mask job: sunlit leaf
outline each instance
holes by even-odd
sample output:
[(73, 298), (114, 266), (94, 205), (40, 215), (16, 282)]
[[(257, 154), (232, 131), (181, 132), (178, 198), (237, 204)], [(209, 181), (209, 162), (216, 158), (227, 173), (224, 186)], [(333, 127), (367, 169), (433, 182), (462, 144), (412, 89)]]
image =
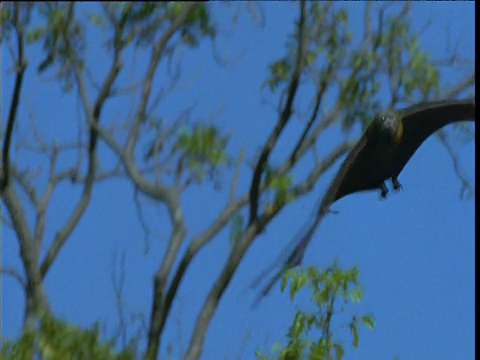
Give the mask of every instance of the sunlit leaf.
[(368, 328), (373, 330), (375, 327), (373, 317), (370, 315), (365, 315), (362, 317), (362, 321), (364, 325)]

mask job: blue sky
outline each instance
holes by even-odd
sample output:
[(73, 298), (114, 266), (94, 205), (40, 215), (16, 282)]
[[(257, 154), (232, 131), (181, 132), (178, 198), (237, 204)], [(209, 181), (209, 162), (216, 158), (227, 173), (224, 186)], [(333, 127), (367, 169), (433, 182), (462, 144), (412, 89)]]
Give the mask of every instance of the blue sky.
[[(350, 336), (347, 331), (337, 333), (347, 349), (347, 359), (385, 359), (398, 358), (471, 359), (474, 352), (474, 200), (459, 201), (460, 183), (454, 173), (451, 160), (439, 140), (432, 137), (422, 145), (399, 177), (404, 189), (381, 202), (375, 192), (350, 195), (333, 206), (339, 213), (324, 219), (307, 251), (303, 264), (327, 267), (336, 258), (341, 266), (358, 266), (364, 295), (362, 303), (348, 310), (373, 314), (377, 325), (374, 331), (361, 329), (359, 349), (350, 349)], [(123, 301), (126, 311), (149, 317), (153, 274), (166, 247), (168, 225), (165, 210), (143, 199), (148, 223), (159, 234), (158, 239), (150, 239), (150, 251), (145, 255), (144, 235), (136, 214), (133, 189), (128, 181), (116, 179), (99, 184), (95, 189), (89, 208), (47, 276), (45, 284), (53, 312), (69, 321), (86, 326), (97, 320), (105, 324), (108, 335), (117, 323), (111, 276), (116, 253), (126, 252), (126, 275)], [(286, 35), (291, 32), (298, 7), (295, 3), (262, 3), (265, 14), (265, 27), (258, 27), (243, 10), (233, 35), (220, 37), (215, 47), (219, 54), (230, 59), (229, 66), (221, 67), (213, 60), (211, 43), (204, 44), (192, 53), (186, 51), (183, 61), (183, 90), (168, 97), (162, 115), (175, 116), (182, 107), (194, 104), (193, 119), (215, 119), (221, 128), (232, 134), (228, 149), (234, 155), (244, 146), (249, 160), (274, 126), (276, 96), (260, 88), (267, 75), (268, 64), (283, 55)], [(257, 308), (251, 309), (256, 291), (246, 290), (255, 277), (272, 261), (308, 219), (338, 165), (319, 180), (313, 192), (283, 211), (256, 240), (244, 259), (224, 295), (209, 328), (202, 359), (252, 359), (257, 348), (267, 353), (274, 342), (283, 340), (296, 308), (301, 302), (290, 303), (288, 295), (273, 291)], [(195, 258), (182, 284), (164, 335), (162, 353), (166, 355), (166, 343), (172, 343), (176, 359), (187, 348), (193, 324), (206, 295), (230, 252), (227, 228)], [(34, 70), (42, 47), (35, 45), (26, 52), (31, 64), (26, 76), (15, 142), (28, 127), (28, 108), (32, 109), (42, 133), (48, 139), (73, 139), (79, 117), (74, 110), (80, 107), (73, 94), (62, 94), (56, 82), (38, 79)], [(474, 2), (450, 3), (414, 3), (411, 14), (413, 27), (418, 30), (431, 18), (430, 27), (420, 37), (420, 45), (435, 58), (445, 57), (448, 42), (458, 45), (458, 54), (474, 59)], [(187, 241), (213, 220), (226, 199), (232, 172), (228, 170), (222, 178), (223, 188), (218, 192), (208, 183), (189, 189), (182, 199), (188, 231)], [(23, 293), (12, 277), (2, 276), (2, 332), (5, 337), (18, 336), (23, 312)], [(47, 244), (65, 217), (79, 191), (65, 183), (56, 194), (47, 217)], [(21, 269), (17, 242), (11, 230), (2, 226), (2, 265)], [(109, 63), (102, 58), (101, 36), (92, 32), (88, 34), (88, 60), (97, 62), (91, 74), (102, 79)], [(11, 59), (2, 43), (2, 119), (4, 124), (12, 88)], [(462, 170), (473, 184), (474, 178), (474, 144), (456, 144)], [(105, 109), (105, 123), (124, 118), (129, 104), (115, 99)], [(42, 160), (30, 152), (14, 153), (14, 160), (30, 166), (42, 165)], [(349, 10), (353, 29), (360, 26), (363, 4), (345, 4)], [(146, 53), (140, 53), (121, 79), (126, 82), (128, 74), (141, 72)], [(248, 189), (251, 170), (246, 165), (242, 167), (237, 195)], [(459, 81), (461, 72), (443, 71), (442, 81), (447, 84)], [(104, 164), (114, 159), (104, 145), (100, 149)], [(326, 147), (339, 141), (338, 132), (323, 141)], [(284, 141), (299, 128), (298, 123), (288, 129)], [(232, 20), (228, 17), (220, 18), (216, 11), (216, 19), (224, 24)], [(466, 65), (463, 74), (470, 72), (474, 63)], [(163, 77), (162, 67), (156, 79)]]

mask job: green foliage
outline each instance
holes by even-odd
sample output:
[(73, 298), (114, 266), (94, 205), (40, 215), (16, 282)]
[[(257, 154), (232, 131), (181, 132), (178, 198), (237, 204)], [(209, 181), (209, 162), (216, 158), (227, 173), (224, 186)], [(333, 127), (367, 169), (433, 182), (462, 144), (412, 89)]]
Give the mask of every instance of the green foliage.
[(32, 10), (36, 4), (26, 2), (21, 4), (21, 5), (17, 2), (2, 2), (0, 5), (0, 26), (1, 24), (0, 42), (3, 42), (3, 37), (8, 38), (10, 35), (12, 29), (16, 28), (22, 32), (25, 30), (24, 25), (30, 22)]
[[(311, 293), (310, 297), (314, 310), (308, 313), (302, 309), (297, 310), (292, 323), (287, 333), (288, 343), (283, 349), (279, 343), (272, 345), (272, 351), (278, 354), (278, 359), (342, 359), (344, 355), (344, 349), (341, 343), (335, 340), (333, 335), (339, 330), (348, 326), (352, 337), (352, 345), (357, 348), (359, 340), (359, 323), (370, 329), (374, 329), (374, 321), (371, 315), (358, 316), (353, 314), (349, 321), (336, 327), (340, 314), (345, 312), (347, 305), (361, 302), (362, 292), (358, 282), (358, 269), (355, 267), (344, 271), (335, 264), (324, 271), (320, 271), (311, 266), (306, 269), (288, 270), (283, 277), (281, 289), (285, 291), (289, 281), (289, 294), (292, 302), (302, 288), (307, 287)], [(257, 359), (268, 359), (268, 357), (257, 351)]]
[(418, 38), (415, 38), (406, 44), (407, 50), (410, 55), (408, 60), (407, 67), (410, 71), (405, 74), (402, 79), (404, 83), (404, 89), (406, 97), (411, 97), (414, 93), (416, 91), (420, 92), (423, 99), (427, 99), (431, 93), (437, 91), (439, 88), (439, 72), (429, 58), (427, 54), (421, 51), (418, 42)]
[[(310, 58), (314, 58), (317, 64), (324, 63), (341, 61), (346, 53), (346, 47), (351, 43), (352, 35), (348, 28), (348, 12), (343, 8), (336, 9), (329, 4), (318, 2), (312, 4), (309, 10), (309, 15), (307, 19), (306, 30), (309, 47)], [(315, 61), (306, 61), (313, 65)]]
[[(43, 42), (43, 49), (45, 56), (39, 63), (37, 70), (40, 74), (55, 65), (59, 68), (56, 74), (63, 82), (62, 85), (64, 91), (70, 91), (73, 86), (74, 66), (81, 68), (85, 65), (83, 57), (85, 41), (85, 32), (84, 25), (75, 18), (75, 7), (74, 3), (53, 3), (38, 4), (34, 7), (29, 5), (24, 4), (18, 5), (20, 13), (26, 14), (16, 24), (17, 29), (21, 28), (24, 31), (27, 44), (39, 42)], [(30, 26), (31, 13), (35, 9), (44, 20), (40, 25)], [(8, 12), (13, 16), (14, 11)], [(15, 21), (12, 17), (10, 20)]]
[(276, 210), (294, 199), (294, 196), (290, 189), (293, 182), (291, 176), (287, 174), (283, 174), (279, 175), (273, 170), (267, 167), (265, 174), (265, 182), (269, 191), (270, 196), (265, 203), (264, 208), (264, 213), (269, 213)]
[(67, 324), (63, 321), (56, 319), (51, 315), (47, 313), (40, 318), (38, 327), (23, 334), (21, 338), (16, 341), (6, 340), (2, 343), (2, 359), (21, 359), (38, 358), (55, 360), (60, 359), (123, 360), (127, 360), (134, 359), (133, 343), (128, 347), (119, 352), (115, 351), (112, 343), (107, 342), (103, 343), (99, 340), (99, 329), (98, 324), (94, 324), (90, 329), (83, 330), (76, 326)]
[[(87, 22), (75, 13), (77, 3), (51, 2), (39, 4), (9, 4), (2, 7), (1, 17), (2, 27), (2, 33), (8, 36), (12, 27), (23, 29), (28, 44), (41, 42), (45, 56), (40, 60), (37, 69), (40, 74), (55, 67), (55, 75), (63, 81), (63, 91), (70, 91), (73, 87), (75, 68), (83, 69), (85, 65), (85, 26)], [(89, 22), (107, 32), (111, 39), (107, 41), (107, 46), (119, 49), (133, 42), (137, 45), (151, 46), (153, 41), (163, 36), (170, 26), (185, 9), (187, 3), (167, 3), (139, 2), (133, 3), (113, 2), (100, 5), (104, 12), (92, 10), (82, 13)], [(179, 30), (181, 42), (191, 47), (197, 47), (202, 37), (215, 37), (216, 30), (212, 23), (208, 7), (204, 4), (195, 4), (186, 17)], [(34, 26), (30, 26), (31, 14), (33, 10), (37, 11), (41, 20)], [(19, 16), (15, 16), (17, 12), (14, 7), (18, 7)]]
[[(183, 13), (187, 4), (180, 2), (148, 2), (146, 3), (140, 2), (132, 4), (123, 4), (121, 8), (132, 7), (128, 14), (127, 26), (132, 27), (142, 26), (146, 30), (141, 32), (141, 36), (136, 38), (136, 44), (150, 46), (153, 38), (159, 28), (165, 28), (165, 24), (172, 23)], [(189, 46), (194, 47), (198, 46), (201, 37), (208, 37), (213, 38), (216, 34), (216, 30), (212, 23), (208, 7), (204, 4), (195, 4), (188, 14), (181, 28), (181, 37), (183, 42)], [(164, 19), (166, 20), (158, 23), (158, 19)]]
[(217, 175), (216, 170), (218, 166), (228, 163), (228, 156), (225, 150), (228, 139), (228, 136), (221, 136), (219, 132), (215, 126), (198, 123), (191, 128), (185, 128), (180, 131), (176, 140), (172, 148), (172, 152), (179, 152), (181, 167), (186, 166), (191, 176), (196, 182), (201, 183), (204, 177), (208, 173), (212, 178)]
[(83, 49), (82, 44), (84, 40), (83, 35), (84, 30), (80, 23), (74, 19), (74, 6), (71, 4), (57, 4), (53, 6), (48, 6), (41, 8), (41, 12), (46, 16), (47, 21), (44, 27), (39, 27), (32, 29), (33, 33), (30, 38), (33, 42), (43, 38), (43, 49), (47, 55), (38, 67), (38, 71), (42, 72), (49, 68), (56, 60), (61, 67), (72, 60), (72, 52), (75, 46), (76, 50), (75, 56), (78, 57), (77, 61), (82, 59), (79, 51)]
[(360, 120), (364, 127), (370, 123), (373, 113), (379, 110), (380, 104), (377, 97), (381, 89), (381, 82), (383, 75), (387, 75), (387, 80), (394, 103), (399, 99), (411, 99), (420, 97), (424, 100), (431, 96), (437, 96), (439, 88), (439, 74), (438, 70), (427, 54), (421, 51), (419, 45), (418, 34), (413, 32), (406, 16), (400, 14), (396, 16), (389, 16), (384, 21), (384, 30), (375, 34), (370, 48), (364, 48), (352, 52), (351, 61), (356, 70), (353, 76), (341, 80), (341, 99), (347, 111), (343, 126), (344, 130), (348, 130), (356, 120)]
[[(305, 21), (304, 36), (305, 50), (304, 55), (305, 71), (321, 64), (323, 65), (336, 62), (343, 58), (346, 52), (346, 46), (350, 43), (352, 36), (347, 27), (348, 16), (345, 9), (333, 10), (330, 4), (322, 2), (313, 2), (309, 4)], [(261, 86), (268, 85), (271, 91), (275, 91), (279, 86), (287, 83), (290, 77), (297, 55), (298, 29), (289, 37), (286, 45), (287, 51), (286, 55), (272, 63), (269, 67), (270, 71), (270, 75)], [(327, 65), (321, 73), (320, 82), (325, 80), (324, 75), (331, 75)]]
[[(186, 20), (186, 26), (182, 34), (189, 44), (193, 46), (198, 46), (199, 43), (197, 34), (195, 36), (195, 30), (203, 36), (208, 36), (212, 38), (216, 36), (216, 31), (211, 22), (210, 15), (205, 4), (196, 4), (192, 11), (189, 14)], [(177, 6), (185, 6), (181, 3), (178, 3)]]
[[(348, 13), (343, 5), (326, 2), (313, 2), (308, 4), (305, 21), (304, 36), (305, 47), (303, 72), (313, 74), (312, 80), (316, 84), (328, 84), (338, 87), (338, 99), (344, 112), (342, 120), (342, 130), (349, 131), (355, 122), (360, 122), (364, 128), (371, 122), (372, 115), (381, 108), (380, 93), (387, 90), (381, 86), (388, 86), (394, 102), (424, 99), (438, 95), (439, 87), (439, 71), (426, 52), (421, 51), (419, 44), (419, 34), (412, 29), (408, 20), (406, 11), (398, 10), (396, 14), (379, 18), (382, 24), (380, 28), (370, 27), (370, 37), (360, 39), (358, 45), (352, 42)], [(269, 65), (270, 74), (261, 87), (268, 85), (271, 91), (287, 85), (291, 76), (297, 55), (298, 43), (298, 28), (290, 37), (286, 45), (286, 54)]]
[[(182, 14), (185, 9), (186, 3), (174, 2), (150, 2), (124, 3), (116, 2), (103, 5), (108, 17), (115, 23), (123, 22), (126, 26), (126, 34), (125, 41), (129, 43), (134, 40), (136, 45), (147, 46), (151, 45), (160, 30), (164, 31)], [(183, 43), (193, 47), (197, 47), (202, 36), (214, 37), (216, 32), (215, 27), (212, 25), (209, 11), (205, 4), (195, 4), (188, 14), (181, 28), (181, 36)], [(98, 18), (94, 20), (98, 23)], [(143, 30), (138, 31), (139, 27)]]
[(386, 28), (385, 33), (381, 36), (380, 40), (383, 45), (382, 49), (383, 55), (388, 59), (387, 64), (388, 72), (395, 75), (398, 79), (397, 90), (400, 96), (408, 98), (415, 95), (420, 95), (424, 99), (436, 93), (439, 89), (439, 75), (436, 67), (429, 57), (427, 53), (420, 51), (419, 44), (418, 34), (414, 33), (407, 18), (405, 17), (387, 17)]
[(380, 102), (375, 98), (378, 94), (380, 90), (380, 83), (375, 69), (377, 65), (375, 61), (375, 56), (369, 51), (362, 49), (361, 51), (355, 52), (351, 55), (352, 61), (357, 70), (355, 76), (339, 79), (339, 84), (342, 90), (340, 96), (343, 105), (346, 110), (345, 117), (342, 123), (342, 127), (344, 131), (348, 131), (357, 120), (365, 127), (369, 124), (372, 118), (372, 114), (376, 112), (380, 109)]
[(292, 65), (287, 59), (282, 59), (277, 61), (276, 61), (269, 65), (270, 77), (262, 84), (262, 88), (267, 84), (272, 92), (276, 89), (278, 85), (286, 81), (289, 77)]

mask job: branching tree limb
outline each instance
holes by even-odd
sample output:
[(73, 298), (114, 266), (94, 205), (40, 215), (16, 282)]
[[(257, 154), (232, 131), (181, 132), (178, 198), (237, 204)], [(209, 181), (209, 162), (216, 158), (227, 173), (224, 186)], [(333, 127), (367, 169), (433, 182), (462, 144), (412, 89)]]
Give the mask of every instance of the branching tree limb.
[(37, 266), (39, 248), (33, 234), (25, 224), (28, 224), (26, 215), (19, 199), (15, 188), (10, 181), (10, 171), (9, 152), (14, 123), (18, 113), (18, 108), (23, 76), (26, 69), (27, 61), (24, 56), (24, 30), (19, 17), (20, 9), (21, 5), (15, 4), (13, 8), (13, 23), (16, 29), (18, 49), (17, 59), (15, 59), (16, 73), (16, 78), (3, 146), (2, 155), (2, 164), (0, 184), (0, 193), (4, 201), (12, 223), (20, 243), (20, 252), (27, 280), (25, 289), (26, 289), (27, 304), (24, 319), (24, 326), (29, 327), (33, 325), (33, 315), (35, 311), (42, 310), (48, 310), (48, 303)]
[[(45, 277), (50, 267), (64, 244), (84, 213), (90, 200), (94, 182), (97, 165), (96, 150), (98, 139), (98, 133), (95, 126), (91, 126), (89, 133), (88, 160), (88, 168), (81, 196), (80, 197), (70, 216), (62, 228), (58, 230), (51, 245), (40, 266), (42, 277)], [(85, 113), (89, 123), (98, 124), (100, 119), (101, 110), (107, 98), (111, 88), (121, 68), (120, 59), (120, 55), (122, 48), (120, 42), (120, 35), (123, 30), (120, 25), (116, 29), (117, 36), (116, 37), (114, 59), (109, 71), (103, 83), (93, 107), (89, 105), (88, 97), (84, 80), (79, 65), (80, 63), (73, 49), (70, 48), (70, 55), (75, 65), (75, 72), (77, 83), (83, 102)]]
[[(198, 359), (202, 352), (204, 339), (206, 335), (206, 330), (220, 300), (240, 262), (243, 257), (257, 235), (263, 231), (266, 226), (278, 213), (283, 207), (279, 207), (267, 214), (263, 214), (252, 224), (248, 225), (241, 240), (236, 245), (232, 250), (230, 255), (225, 265), (206, 299), (198, 317), (187, 354), (184, 359)], [(342, 144), (337, 148), (320, 164), (318, 164), (306, 179), (292, 190), (296, 197), (300, 196), (311, 190), (319, 176), (323, 173), (341, 156), (353, 147), (354, 143), (351, 142)]]
[(298, 47), (296, 53), (296, 58), (295, 65), (288, 89), (287, 98), (279, 119), (276, 125), (264, 146), (255, 168), (250, 189), (250, 212), (248, 224), (251, 224), (257, 217), (258, 206), (259, 188), (262, 174), (265, 170), (266, 165), (270, 154), (287, 123), (291, 116), (293, 105), (305, 59), (305, 38), (304, 34), (305, 20), (305, 2), (302, 0), (300, 7), (301, 7), (300, 16), (298, 27)]
[(3, 274), (11, 276), (16, 280), (18, 281), (18, 282), (24, 290), (25, 291), (27, 291), (27, 286), (28, 286), (27, 282), (24, 278), (15, 268), (11, 267), (4, 267), (0, 269), (0, 274)]
[(9, 156), (13, 130), (15, 121), (18, 113), (18, 107), (24, 74), (28, 63), (24, 57), (24, 29), (19, 19), (20, 5), (16, 4), (14, 7), (13, 21), (16, 26), (17, 40), (17, 58), (15, 61), (16, 78), (12, 97), (9, 111), (8, 120), (3, 142), (2, 153), (2, 165), (0, 168), (0, 196), (10, 180), (10, 156)]

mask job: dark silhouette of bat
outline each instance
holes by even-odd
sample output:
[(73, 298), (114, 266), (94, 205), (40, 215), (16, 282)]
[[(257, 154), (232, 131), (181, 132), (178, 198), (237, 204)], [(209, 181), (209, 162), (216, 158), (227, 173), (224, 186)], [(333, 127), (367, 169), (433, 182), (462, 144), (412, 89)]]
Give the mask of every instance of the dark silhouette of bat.
[[(388, 191), (384, 181), (391, 179), (394, 190), (400, 189), (402, 186), (398, 180), (399, 175), (409, 160), (424, 141), (436, 131), (448, 124), (461, 121), (475, 121), (475, 105), (474, 100), (451, 100), (425, 103), (398, 110), (388, 110), (377, 113), (355, 146), (344, 160), (324, 196), (315, 215), (314, 221), (300, 239), (280, 269), (263, 290), (260, 297), (266, 295), (271, 288), (287, 269), (293, 268), (301, 263), (306, 249), (318, 225), (333, 203), (345, 196), (357, 192), (379, 189), (382, 198), (386, 198)], [(278, 265), (278, 259), (271, 267), (261, 274), (261, 277)], [(282, 255), (281, 260), (286, 258)]]

